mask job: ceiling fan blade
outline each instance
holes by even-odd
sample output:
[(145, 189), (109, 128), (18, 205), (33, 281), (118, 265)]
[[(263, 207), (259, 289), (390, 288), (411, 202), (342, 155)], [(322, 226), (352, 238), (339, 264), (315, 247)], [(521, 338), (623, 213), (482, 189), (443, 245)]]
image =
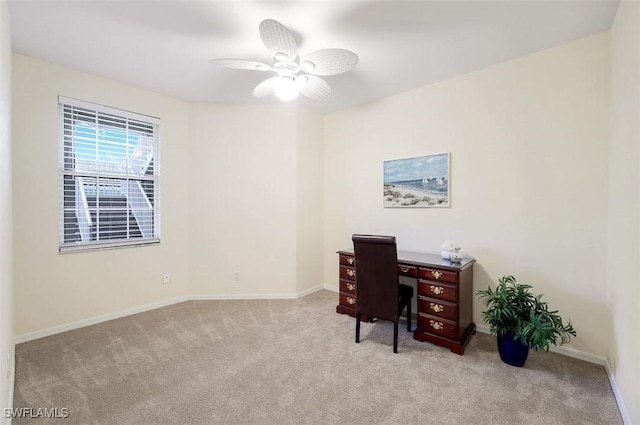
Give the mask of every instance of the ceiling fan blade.
[(353, 52), (343, 49), (336, 49), (332, 48), (315, 51), (306, 56), (301, 62), (301, 66), (306, 73), (323, 76), (339, 74), (351, 70), (358, 64), (359, 60), (358, 56)]
[(228, 68), (248, 70), (269, 71), (273, 70), (271, 66), (263, 63), (253, 61), (238, 59), (213, 59), (208, 62), (219, 67)]
[(293, 61), (297, 56), (297, 46), (296, 41), (292, 33), (282, 24), (272, 19), (266, 19), (261, 22), (259, 29), (260, 36), (264, 44), (276, 59), (282, 61)]
[[(330, 97), (331, 93), (331, 89), (328, 83), (322, 79), (316, 76), (312, 75), (303, 75), (298, 76), (296, 80), (301, 81), (299, 90), (301, 94), (311, 99), (316, 100), (324, 100)], [(306, 82), (304, 82), (304, 78), (306, 78)]]
[(263, 81), (257, 86), (255, 88), (253, 92), (253, 96), (259, 98), (265, 97), (270, 95), (274, 93), (274, 82), (280, 77), (274, 77)]

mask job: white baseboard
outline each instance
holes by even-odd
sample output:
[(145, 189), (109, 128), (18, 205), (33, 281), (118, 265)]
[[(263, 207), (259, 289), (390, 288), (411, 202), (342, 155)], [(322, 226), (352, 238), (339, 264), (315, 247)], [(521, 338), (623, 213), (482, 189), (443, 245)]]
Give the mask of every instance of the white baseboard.
[(248, 300), (271, 299), (297, 299), (318, 291), (325, 288), (321, 285), (314, 287), (298, 293), (286, 293), (264, 294), (197, 294), (188, 296), (188, 299), (193, 300)]
[[(11, 348), (12, 352), (11, 355), (11, 359), (9, 383), (9, 391), (8, 396), (9, 396), (7, 408), (14, 408), (13, 402), (14, 398), (15, 376), (15, 343)], [(12, 425), (12, 417), (8, 417), (6, 421), (6, 425)], [(0, 406), (1, 408), (6, 406)]]
[(604, 366), (607, 361), (605, 357), (585, 352), (568, 347), (562, 346), (552, 346), (549, 351), (565, 355), (566, 356), (582, 360), (599, 365)]
[(323, 289), (332, 289), (334, 288), (319, 285), (299, 293), (256, 294), (227, 294), (223, 295), (207, 294), (199, 294), (179, 297), (166, 300), (141, 306), (122, 310), (58, 326), (17, 336), (14, 339), (14, 343), (18, 344), (49, 336), (68, 331), (115, 319), (190, 300), (239, 300), (262, 299), (297, 299), (313, 293)]
[(339, 292), (339, 288), (335, 286), (325, 285), (323, 285), (322, 288), (323, 289), (331, 291), (337, 293)]
[[(609, 381), (624, 424), (627, 425), (633, 425), (630, 418), (622, 397), (616, 383), (615, 378), (608, 361), (606, 357), (600, 356), (563, 346), (551, 346), (550, 351), (570, 357), (596, 364), (604, 367), (607, 376)], [(476, 325), (476, 329), (480, 332), (490, 334), (488, 325)]]
[(187, 298), (190, 300), (256, 300), (279, 299), (297, 299), (297, 293), (276, 293), (274, 294), (198, 294), (192, 295)]
[[(604, 366), (606, 362), (606, 358), (604, 357), (563, 346), (552, 346), (549, 351), (564, 355), (569, 357), (578, 359), (603, 366)], [(490, 334), (489, 327), (485, 325), (476, 325), (476, 330), (482, 333)]]
[(625, 425), (633, 425), (631, 419), (627, 410), (623, 399), (615, 380), (615, 377), (613, 372), (608, 361), (605, 361), (604, 365), (605, 369), (607, 375), (622, 418)]
[(68, 331), (119, 318), (147, 311), (170, 305), (189, 300), (188, 296), (183, 296), (141, 306), (122, 310), (66, 324), (57, 326), (47, 329), (16, 336), (14, 339), (15, 344), (18, 344), (49, 336)]
[(297, 294), (296, 298), (301, 298), (303, 297), (319, 291), (325, 289), (323, 285), (319, 285), (301, 292)]

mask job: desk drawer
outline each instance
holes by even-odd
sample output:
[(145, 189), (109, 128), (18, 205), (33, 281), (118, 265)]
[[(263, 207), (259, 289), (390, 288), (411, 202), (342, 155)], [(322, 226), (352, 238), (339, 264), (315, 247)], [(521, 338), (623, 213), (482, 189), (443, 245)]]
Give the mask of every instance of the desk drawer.
[(457, 286), (443, 283), (438, 283), (431, 281), (420, 280), (418, 282), (418, 295), (421, 295), (439, 300), (448, 301), (454, 303), (458, 302)]
[(418, 299), (418, 311), (431, 315), (437, 316), (448, 320), (457, 321), (458, 317), (458, 305), (456, 304), (436, 299), (419, 296)]
[(454, 272), (429, 268), (425, 268), (421, 267), (419, 270), (419, 278), (438, 282), (457, 283), (458, 281), (458, 273)]
[(355, 299), (356, 293), (356, 285), (353, 281), (347, 280), (342, 280), (341, 278), (340, 282), (339, 287), (340, 292), (343, 293), (352, 295)]
[(397, 267), (398, 273), (400, 275), (412, 277), (417, 277), (417, 268), (418, 267), (399, 263)]
[(440, 335), (446, 338), (453, 339), (457, 339), (458, 331), (457, 323), (437, 317), (428, 315), (424, 313), (419, 313), (418, 318), (418, 328), (423, 331), (429, 333)]
[(355, 281), (356, 277), (356, 273), (355, 268), (341, 265), (339, 273), (340, 279), (344, 279), (348, 280)]
[(355, 310), (356, 299), (355, 295), (350, 294), (341, 292), (339, 295), (339, 304), (345, 307), (347, 307)]
[(352, 267), (355, 267), (355, 260), (354, 256), (350, 256), (341, 254), (340, 256), (339, 254), (339, 263), (340, 265), (344, 265)]

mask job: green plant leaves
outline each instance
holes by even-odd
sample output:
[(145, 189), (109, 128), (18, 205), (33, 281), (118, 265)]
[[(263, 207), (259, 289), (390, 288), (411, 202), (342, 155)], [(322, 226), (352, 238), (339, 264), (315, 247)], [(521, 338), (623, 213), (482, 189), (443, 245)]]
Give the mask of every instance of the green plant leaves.
[(490, 327), (490, 332), (495, 335), (503, 335), (509, 332), (514, 333), (517, 338), (534, 350), (543, 349), (547, 352), (551, 344), (557, 345), (558, 339), (563, 344), (569, 342), (571, 336), (577, 336), (570, 320), (565, 326), (557, 310), (549, 311), (548, 303), (541, 300), (542, 294), (534, 295), (529, 292), (532, 286), (524, 284), (518, 284), (514, 276), (506, 275), (499, 279), (499, 283), (494, 292), (490, 285), (487, 289), (477, 291), (476, 295), (482, 300), (487, 309), (481, 313), (483, 319)]

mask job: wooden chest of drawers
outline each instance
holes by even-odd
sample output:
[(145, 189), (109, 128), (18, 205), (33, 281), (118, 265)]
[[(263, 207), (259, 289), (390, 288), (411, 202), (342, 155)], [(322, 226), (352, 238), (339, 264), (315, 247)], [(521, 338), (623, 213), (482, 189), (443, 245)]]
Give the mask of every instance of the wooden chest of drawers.
[(433, 266), (427, 267), (419, 267), (417, 292), (418, 298), (418, 326), (414, 333), (414, 340), (427, 341), (440, 345), (449, 347), (452, 352), (463, 355), (464, 349), (475, 330), (475, 325), (472, 321), (473, 281), (473, 268), (471, 263), (458, 269), (451, 269)]
[[(473, 283), (473, 259), (466, 259), (458, 265), (442, 259), (438, 255), (404, 251), (398, 251), (398, 274), (417, 279), (417, 327), (414, 333), (414, 339), (448, 347), (451, 351), (463, 355), (465, 347), (475, 332), (475, 325), (472, 321)], [(335, 310), (339, 313), (355, 316), (356, 306), (356, 287), (357, 283), (354, 257), (352, 249), (339, 251), (339, 303)]]
[(339, 254), (339, 303), (335, 310), (339, 313), (348, 314), (355, 317), (356, 289), (356, 283), (355, 260), (353, 255)]

